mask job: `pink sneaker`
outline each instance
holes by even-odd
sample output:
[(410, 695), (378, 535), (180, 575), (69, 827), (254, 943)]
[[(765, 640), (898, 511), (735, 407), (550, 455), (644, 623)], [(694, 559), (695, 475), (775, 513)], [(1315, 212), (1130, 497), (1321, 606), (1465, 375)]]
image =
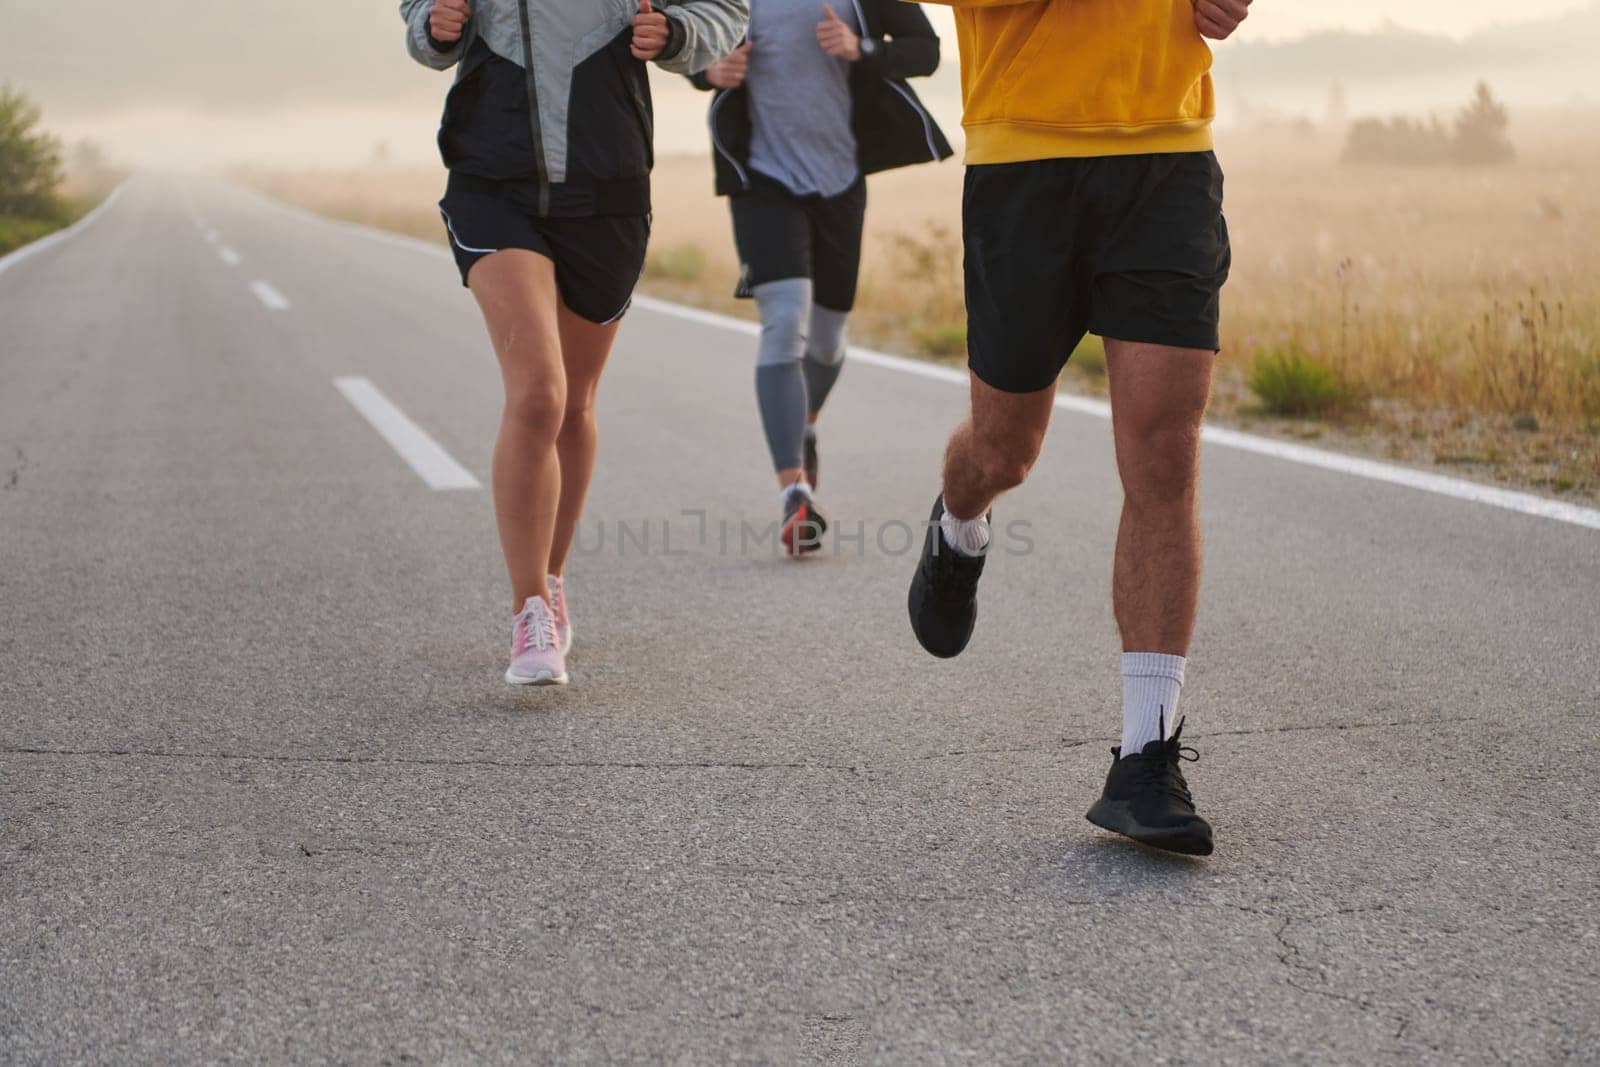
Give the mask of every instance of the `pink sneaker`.
[(516, 685), (565, 685), (568, 681), (563, 651), (557, 640), (555, 620), (544, 599), (531, 595), (514, 620), (511, 663), (504, 677), (508, 683)]
[(548, 575), (547, 580), (548, 598), (555, 625), (556, 643), (564, 655), (570, 653), (572, 645), (572, 632), (564, 590), (564, 580), (562, 576)]

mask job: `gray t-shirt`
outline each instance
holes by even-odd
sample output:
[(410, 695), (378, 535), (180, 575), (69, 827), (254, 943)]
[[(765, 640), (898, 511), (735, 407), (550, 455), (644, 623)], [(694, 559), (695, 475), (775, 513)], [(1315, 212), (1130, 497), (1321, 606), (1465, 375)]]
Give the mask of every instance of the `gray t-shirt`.
[[(752, 123), (750, 168), (784, 186), (797, 195), (837, 196), (851, 187), (859, 177), (857, 149), (851, 121), (850, 62), (828, 56), (817, 42), (816, 26), (824, 17), (823, 0), (751, 0), (751, 49), (747, 79)], [(851, 0), (833, 0), (834, 11), (859, 34)]]

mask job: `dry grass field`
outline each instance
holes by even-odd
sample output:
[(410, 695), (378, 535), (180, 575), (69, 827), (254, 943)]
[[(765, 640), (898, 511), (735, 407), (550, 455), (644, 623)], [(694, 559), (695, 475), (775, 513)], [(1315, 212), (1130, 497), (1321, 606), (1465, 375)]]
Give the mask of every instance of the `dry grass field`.
[[(1224, 361), (1214, 414), (1251, 428), (1528, 487), (1573, 499), (1600, 499), (1600, 182), (1600, 138), (1574, 143), (1570, 128), (1519, 136), (1520, 161), (1494, 168), (1348, 166), (1338, 163), (1338, 139), (1290, 132), (1219, 134), (1235, 258), (1224, 304)], [(960, 165), (952, 161), (873, 178), (861, 294), (852, 332), (857, 342), (938, 359), (960, 360), (964, 349), (959, 240)], [(709, 158), (668, 158), (656, 169), (654, 238), (645, 289), (655, 294), (746, 316), (754, 309), (731, 297), (738, 272), (724, 203), (712, 197)], [(438, 240), (439, 171), (245, 174), (266, 192), (331, 215)], [(1314, 417), (1276, 417), (1248, 383), (1262, 359), (1290, 364), (1292, 387), (1309, 367), (1324, 394)], [(1077, 355), (1066, 388), (1103, 389), (1104, 362), (1092, 340)]]

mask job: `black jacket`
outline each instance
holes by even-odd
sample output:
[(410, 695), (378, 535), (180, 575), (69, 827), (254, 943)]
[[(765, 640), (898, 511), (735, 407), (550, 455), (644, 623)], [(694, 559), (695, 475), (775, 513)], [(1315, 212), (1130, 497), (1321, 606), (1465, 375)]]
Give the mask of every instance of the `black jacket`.
[[(492, 180), (522, 180), (534, 185), (539, 215), (570, 216), (646, 213), (649, 209), (649, 174), (652, 162), (653, 116), (645, 64), (631, 56), (632, 24), (641, 0), (473, 0), (471, 18), (460, 40), (442, 43), (430, 35), (433, 0), (400, 0), (408, 51), (416, 60), (437, 71), (457, 66), (456, 80), (446, 102), (439, 138), (444, 160), (454, 173)], [(669, 42), (655, 63), (673, 73), (690, 74), (734, 48), (749, 28), (747, 0), (655, 0), (654, 8), (666, 16)]]
[[(940, 63), (940, 41), (918, 5), (900, 0), (844, 0), (853, 4), (864, 39), (872, 39), (877, 46), (874, 54), (857, 61), (851, 69), (852, 119), (861, 173), (869, 174), (918, 163), (940, 161), (954, 154), (950, 144), (905, 79), (932, 74)], [(689, 77), (696, 88), (715, 91), (709, 115), (715, 161), (717, 195), (732, 195), (750, 188), (749, 158), (751, 130), (748, 91), (743, 86), (730, 90), (715, 90), (700, 72)]]

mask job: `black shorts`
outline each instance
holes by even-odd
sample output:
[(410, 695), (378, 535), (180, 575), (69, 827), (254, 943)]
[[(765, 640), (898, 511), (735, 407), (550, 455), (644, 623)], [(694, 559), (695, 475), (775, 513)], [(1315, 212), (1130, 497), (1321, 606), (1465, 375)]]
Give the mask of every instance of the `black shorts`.
[(1036, 160), (1030, 162), (969, 166), (965, 179), (963, 220), (970, 370), (985, 383), (1008, 392), (1032, 392), (1051, 386), (1085, 333), (1126, 341), (1196, 349), (1218, 349), (1219, 294), (1229, 272), (1231, 253), (1223, 210), (1223, 174), (1212, 152)]
[(649, 215), (605, 215), (569, 218), (540, 216), (536, 213), (537, 189), (533, 182), (491, 180), (452, 173), (439, 206), (464, 286), (475, 263), (491, 253), (510, 248), (526, 249), (553, 261), (558, 292), (565, 306), (581, 317), (595, 323), (612, 323), (625, 314), (644, 266), (650, 228)]
[(837, 197), (798, 196), (776, 181), (752, 173), (750, 189), (730, 197), (735, 242), (743, 269), (737, 296), (748, 297), (753, 286), (790, 278), (811, 278), (815, 304), (841, 313), (852, 310), (858, 281), (867, 186), (863, 178)]

